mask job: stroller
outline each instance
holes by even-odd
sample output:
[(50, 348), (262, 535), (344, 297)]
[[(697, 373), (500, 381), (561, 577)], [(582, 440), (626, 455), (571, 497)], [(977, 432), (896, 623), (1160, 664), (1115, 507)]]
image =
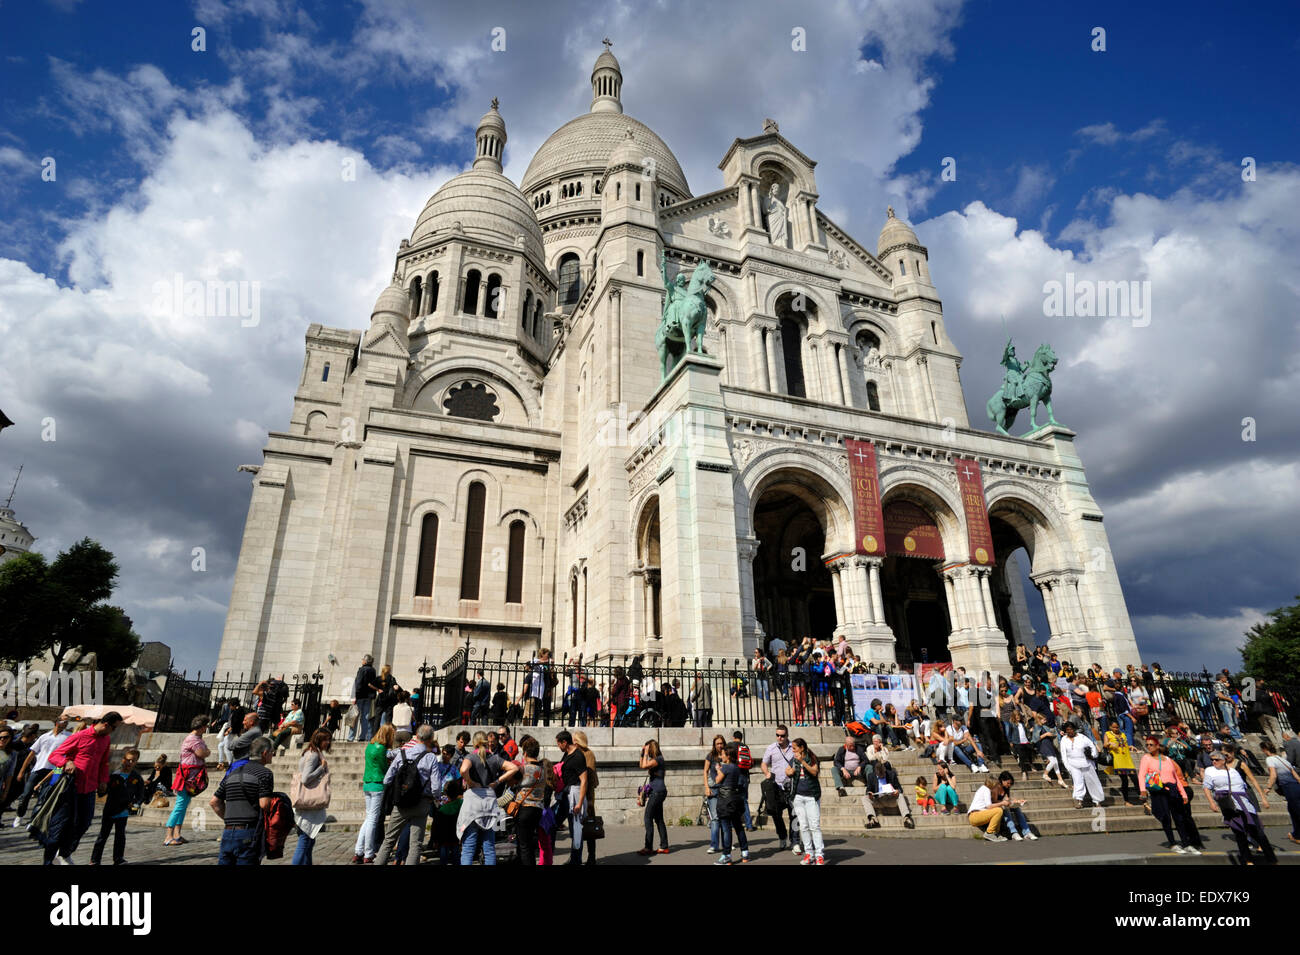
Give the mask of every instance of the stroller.
[(647, 700), (642, 697), (640, 686), (640, 681), (632, 681), (627, 703), (623, 712), (617, 717), (615, 727), (661, 727), (664, 723), (663, 713), (658, 708), (656, 700)]

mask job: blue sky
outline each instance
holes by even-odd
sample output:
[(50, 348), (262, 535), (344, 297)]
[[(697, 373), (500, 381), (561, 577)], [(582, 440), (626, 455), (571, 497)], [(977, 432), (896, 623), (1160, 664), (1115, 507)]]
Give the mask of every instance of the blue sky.
[[(146, 638), (168, 641), (191, 669), (214, 661), (249, 494), (234, 465), (258, 462), (266, 431), (285, 426), (307, 323), (362, 327), (424, 200), (472, 157), (472, 123), (497, 95), (510, 132), (505, 171), (517, 180), (543, 138), (589, 105), (589, 67), (608, 33), (623, 64), (625, 109), (655, 129), (676, 152), (696, 195), (720, 186), (716, 163), (734, 137), (757, 134), (766, 115), (816, 161), (822, 208), (872, 249), (888, 203), (916, 226), (944, 302), (948, 332), (966, 357), (962, 370), (973, 426), (984, 428), (983, 401), (998, 383), (1003, 318), (1024, 354), (1049, 339), (1063, 359), (1055, 381), (1057, 418), (1076, 429), (1143, 650), (1168, 666), (1232, 665), (1243, 628), (1296, 594), (1300, 353), (1296, 327), (1300, 194), (1294, 102), (1300, 16), (1293, 4), (1252, 4), (1247, 14), (1214, 5), (1045, 4), (917, 0), (826, 5), (751, 4), (724, 29), (687, 28), (736, 5), (334, 3), (296, 6), (271, 0), (201, 0), (188, 4), (29, 3), (0, 6), (0, 325), (10, 353), (0, 406), (20, 424), (0, 437), (0, 478), (26, 463), (16, 508), (48, 554), (89, 533), (117, 552), (124, 568), (120, 599)], [(261, 280), (268, 317), (257, 329), (171, 323), (142, 309), (153, 281), (175, 274)], [(1045, 318), (1041, 286), (1071, 270), (1097, 279), (1150, 279), (1156, 304), (1151, 325)], [(1258, 160), (1258, 181), (1241, 182), (1241, 157)], [(808, 53), (790, 51), (793, 27), (807, 29)], [(340, 185), (338, 164), (357, 161), (358, 181)], [(60, 439), (41, 442), (39, 421), (53, 416)], [(57, 182), (40, 181), (43, 156), (57, 159)], [(957, 181), (939, 181), (943, 157), (957, 159)], [(194, 25), (206, 27), (207, 52), (190, 50)], [(1106, 53), (1090, 50), (1092, 27), (1106, 28)], [(206, 548), (208, 570), (191, 571), (192, 547)], [(506, 52), (488, 48), (495, 27), (506, 30)], [(1241, 440), (1244, 417), (1257, 421), (1258, 440)]]

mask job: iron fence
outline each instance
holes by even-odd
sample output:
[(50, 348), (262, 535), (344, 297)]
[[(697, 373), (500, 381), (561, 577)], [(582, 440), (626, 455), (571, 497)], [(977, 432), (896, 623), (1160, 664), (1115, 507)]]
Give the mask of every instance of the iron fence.
[[(440, 691), (438, 726), (481, 725), (492, 723), (581, 726), (635, 726), (840, 725), (856, 718), (848, 673), (819, 673), (807, 664), (793, 663), (756, 670), (751, 659), (671, 658), (647, 661), (637, 656), (567, 657), (545, 662), (518, 652), (497, 651), (495, 657), (467, 644), (445, 662), (435, 690)], [(897, 673), (895, 666), (871, 666), (853, 672)], [(422, 670), (423, 682), (435, 693), (433, 678)]]
[[(200, 672), (191, 680), (185, 671), (177, 672), (169, 668), (154, 724), (154, 732), (163, 733), (189, 732), (193, 717), (201, 715), (215, 720), (226, 700), (236, 699), (243, 705), (252, 708), (254, 691), (262, 681), (248, 678), (242, 673), (235, 677), (226, 672), (224, 679), (216, 679), (215, 673), (205, 680)], [(301, 702), (304, 716), (304, 734), (309, 736), (321, 723), (322, 673), (280, 675), (288, 690), (286, 703), (296, 699)]]

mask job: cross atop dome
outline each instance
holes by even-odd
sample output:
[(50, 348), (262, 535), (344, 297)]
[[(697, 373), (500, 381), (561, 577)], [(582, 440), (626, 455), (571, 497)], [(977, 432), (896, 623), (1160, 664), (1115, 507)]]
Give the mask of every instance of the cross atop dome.
[(602, 40), (602, 44), (606, 47), (606, 52), (610, 52), (610, 49), (612, 46), (613, 41), (612, 41), (607, 37)]
[(490, 110), (497, 111), (499, 107), (499, 101), (497, 97), (493, 97), (492, 101), (491, 99)]

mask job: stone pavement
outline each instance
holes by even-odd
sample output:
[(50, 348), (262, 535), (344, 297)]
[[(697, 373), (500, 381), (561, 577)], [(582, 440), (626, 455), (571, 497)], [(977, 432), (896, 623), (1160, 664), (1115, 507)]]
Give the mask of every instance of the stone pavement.
[[(977, 839), (909, 840), (881, 840), (841, 834), (826, 835), (827, 864), (1139, 864), (1226, 865), (1235, 860), (1235, 843), (1226, 829), (1203, 832), (1207, 851), (1203, 857), (1183, 857), (1163, 848), (1162, 833), (1128, 832), (1048, 837), (1035, 842), (990, 844)], [(644, 840), (642, 827), (610, 825), (607, 838), (598, 845), (598, 860), (605, 864), (638, 865), (708, 865), (718, 857), (707, 854), (708, 834), (706, 829), (669, 827), (671, 854), (646, 858), (635, 855)], [(220, 829), (186, 830), (187, 845), (164, 848), (159, 828), (133, 824), (128, 828), (126, 858), (131, 865), (213, 865), (216, 860)], [(0, 862), (12, 865), (40, 865), (42, 858), (39, 846), (23, 831), (5, 827), (0, 830)], [(327, 828), (318, 840), (314, 854), (316, 864), (346, 864), (351, 858), (356, 833), (332, 832)], [(750, 834), (752, 865), (798, 865), (800, 860), (789, 851), (780, 852), (771, 828)], [(1285, 828), (1269, 828), (1268, 834), (1283, 865), (1300, 864), (1300, 847), (1288, 841)], [(98, 817), (74, 857), (78, 862), (87, 863), (99, 824)], [(297, 836), (292, 834), (285, 857), (265, 864), (288, 865)]]

